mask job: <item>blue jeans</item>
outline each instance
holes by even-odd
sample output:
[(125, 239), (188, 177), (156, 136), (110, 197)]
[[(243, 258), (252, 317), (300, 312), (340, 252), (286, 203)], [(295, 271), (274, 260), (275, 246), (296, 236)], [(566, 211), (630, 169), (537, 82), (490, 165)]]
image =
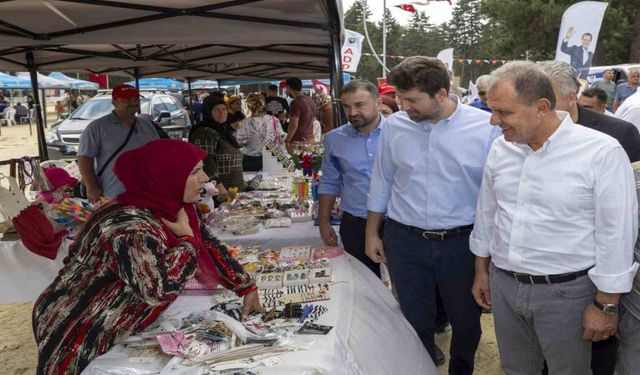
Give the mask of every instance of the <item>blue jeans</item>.
[(400, 306), (406, 318), (414, 328), (428, 352), (434, 359), (435, 349), (434, 339), (436, 310), (436, 286), (439, 291), (452, 328), (452, 336), (450, 352), (449, 375), (473, 374), (474, 358), (481, 334), (480, 318), (481, 310), (475, 302), (471, 293), (474, 277), (474, 265), (475, 259), (469, 248), (469, 236), (464, 236), (442, 240), (427, 240), (419, 234), (410, 231), (401, 224), (389, 219), (386, 223), (383, 240), (388, 267), (392, 281), (396, 289)]

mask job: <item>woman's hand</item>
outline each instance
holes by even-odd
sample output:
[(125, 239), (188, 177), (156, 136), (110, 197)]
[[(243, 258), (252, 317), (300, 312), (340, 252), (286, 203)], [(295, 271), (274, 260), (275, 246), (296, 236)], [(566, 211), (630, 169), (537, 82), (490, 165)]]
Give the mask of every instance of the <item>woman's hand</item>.
[(261, 305), (259, 301), (258, 291), (255, 290), (244, 296), (242, 312), (243, 318), (247, 317), (251, 311), (259, 312), (264, 314), (265, 310)]
[(189, 219), (183, 207), (178, 213), (176, 222), (171, 222), (163, 218), (161, 219), (164, 223), (177, 237), (184, 236), (189, 236), (193, 237), (193, 232), (189, 224)]
[(228, 192), (223, 183), (219, 183), (215, 186), (218, 190), (218, 194), (216, 197), (216, 198), (219, 203), (226, 202), (228, 194)]

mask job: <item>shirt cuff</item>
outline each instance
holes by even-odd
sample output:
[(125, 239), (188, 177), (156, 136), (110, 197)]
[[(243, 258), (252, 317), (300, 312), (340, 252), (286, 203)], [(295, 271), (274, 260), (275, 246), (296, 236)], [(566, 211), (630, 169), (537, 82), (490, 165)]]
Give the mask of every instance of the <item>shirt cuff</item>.
[(340, 194), (340, 188), (336, 186), (334, 186), (330, 184), (323, 184), (321, 182), (318, 188), (318, 194), (323, 194), (337, 196)]
[(389, 198), (388, 196), (382, 197), (369, 195), (367, 199), (367, 207), (369, 211), (378, 212), (382, 212), (380, 213), (386, 212)]
[(489, 248), (489, 244), (483, 241), (476, 239), (473, 238), (473, 232), (472, 232), (470, 237), (469, 244), (470, 251), (475, 255), (479, 257), (489, 257), (490, 255)]
[(595, 267), (589, 270), (588, 275), (599, 291), (607, 293), (627, 293), (632, 289), (633, 281), (640, 265), (638, 263), (634, 262), (632, 266), (627, 270), (619, 274), (612, 275), (610, 274), (599, 274), (595, 271)]

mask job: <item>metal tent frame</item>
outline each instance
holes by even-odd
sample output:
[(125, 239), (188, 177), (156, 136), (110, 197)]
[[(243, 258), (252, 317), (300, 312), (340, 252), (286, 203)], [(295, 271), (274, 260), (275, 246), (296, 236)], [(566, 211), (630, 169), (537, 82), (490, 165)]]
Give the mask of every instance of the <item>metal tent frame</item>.
[[(342, 12), (340, 0), (138, 0), (125, 1), (98, 0), (15, 0), (0, 2), (0, 70), (16, 71), (29, 70), (34, 91), (38, 88), (36, 70), (46, 71), (104, 73), (131, 77), (137, 80), (142, 77), (170, 77), (186, 79), (188, 85), (195, 79), (267, 79), (280, 80), (293, 76), (303, 79), (330, 76), (334, 99), (342, 85), (340, 49), (342, 34)], [(34, 98), (40, 156), (48, 160), (42, 120), (42, 107), (38, 99)], [(339, 111), (334, 112), (338, 124), (343, 121)]]

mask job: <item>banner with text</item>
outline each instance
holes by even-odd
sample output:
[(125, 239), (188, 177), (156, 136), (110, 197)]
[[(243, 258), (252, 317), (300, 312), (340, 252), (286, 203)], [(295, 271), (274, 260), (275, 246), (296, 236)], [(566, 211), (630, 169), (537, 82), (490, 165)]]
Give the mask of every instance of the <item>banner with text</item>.
[(355, 73), (357, 69), (361, 56), (362, 44), (364, 40), (364, 36), (354, 31), (345, 29), (345, 36), (344, 43), (342, 47), (342, 70), (345, 72)]

